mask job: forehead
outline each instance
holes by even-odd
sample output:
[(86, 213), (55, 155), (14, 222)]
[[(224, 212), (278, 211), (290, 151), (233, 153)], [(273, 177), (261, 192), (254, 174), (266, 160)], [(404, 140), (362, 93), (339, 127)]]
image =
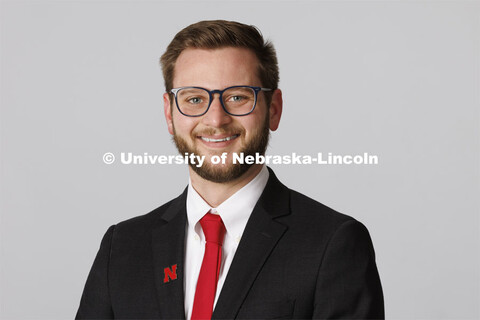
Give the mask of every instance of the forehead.
[(175, 64), (173, 84), (174, 87), (189, 86), (201, 86), (211, 90), (236, 85), (248, 85), (261, 86), (258, 76), (258, 59), (250, 49), (228, 47), (218, 49), (206, 49), (190, 48), (183, 51), (178, 58)]

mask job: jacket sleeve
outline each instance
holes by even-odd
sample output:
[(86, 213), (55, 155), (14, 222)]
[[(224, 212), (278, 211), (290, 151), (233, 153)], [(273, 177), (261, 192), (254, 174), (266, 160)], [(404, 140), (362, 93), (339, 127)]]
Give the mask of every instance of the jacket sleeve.
[(316, 288), (314, 313), (313, 318), (318, 319), (384, 319), (384, 303), (382, 289), (375, 261), (375, 254), (370, 236), (364, 225), (355, 220), (349, 220), (341, 225), (333, 235), (327, 247), (319, 270)]
[(79, 308), (77, 312), (76, 319), (113, 319), (114, 316), (110, 299), (108, 279), (108, 273), (112, 239), (115, 226), (111, 226), (107, 231), (103, 238), (99, 249), (88, 277), (81, 299)]

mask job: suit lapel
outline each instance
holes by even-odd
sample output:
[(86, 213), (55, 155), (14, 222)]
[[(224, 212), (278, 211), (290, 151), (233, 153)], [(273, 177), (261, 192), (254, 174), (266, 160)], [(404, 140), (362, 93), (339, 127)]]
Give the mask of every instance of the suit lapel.
[(155, 281), (160, 309), (160, 314), (162, 319), (185, 319), (184, 304), (184, 293), (183, 289), (184, 277), (184, 245), (186, 222), (186, 200), (187, 188), (182, 195), (174, 200), (153, 229), (152, 236), (153, 261), (155, 277)]
[(278, 180), (270, 168), (270, 176), (266, 186), (250, 217), (245, 229), (231, 265), (213, 314), (212, 319), (228, 319), (235, 318), (250, 289), (268, 257), (279, 240), (287, 229), (286, 226), (274, 220), (275, 218), (289, 214), (290, 210), (289, 197), (289, 190), (282, 184)]

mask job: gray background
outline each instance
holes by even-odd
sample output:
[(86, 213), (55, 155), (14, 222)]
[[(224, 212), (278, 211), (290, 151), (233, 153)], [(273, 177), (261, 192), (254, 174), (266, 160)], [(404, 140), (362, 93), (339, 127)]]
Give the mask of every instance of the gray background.
[(179, 194), (187, 183), (187, 169), (180, 165), (107, 165), (102, 162), (102, 154), (126, 152), (161, 154), (175, 154), (163, 117), (163, 81), (157, 61), (176, 31), (198, 20), (221, 18), (257, 25), (278, 50), (285, 109), (279, 131), (273, 134), (269, 154), (314, 154), (318, 152), (348, 154), (368, 152), (380, 156), (379, 166), (272, 165), (278, 176), (287, 185), (365, 223), (372, 234), (385, 295), (387, 318), (456, 319), (479, 318), (479, 81), (480, 3), (476, 1), (408, 1), (297, 2), (73, 1), (1, 1), (1, 283), (1, 319), (66, 319), (74, 316), (84, 284), (101, 239), (108, 226), (134, 216), (144, 214)]

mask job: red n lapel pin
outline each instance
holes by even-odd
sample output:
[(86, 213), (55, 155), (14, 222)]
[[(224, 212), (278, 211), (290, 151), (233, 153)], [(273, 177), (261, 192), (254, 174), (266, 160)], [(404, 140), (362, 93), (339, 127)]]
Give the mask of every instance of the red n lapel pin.
[(164, 268), (164, 283), (166, 283), (170, 281), (171, 280), (176, 280), (177, 278), (177, 274), (176, 272), (177, 268), (177, 264)]

